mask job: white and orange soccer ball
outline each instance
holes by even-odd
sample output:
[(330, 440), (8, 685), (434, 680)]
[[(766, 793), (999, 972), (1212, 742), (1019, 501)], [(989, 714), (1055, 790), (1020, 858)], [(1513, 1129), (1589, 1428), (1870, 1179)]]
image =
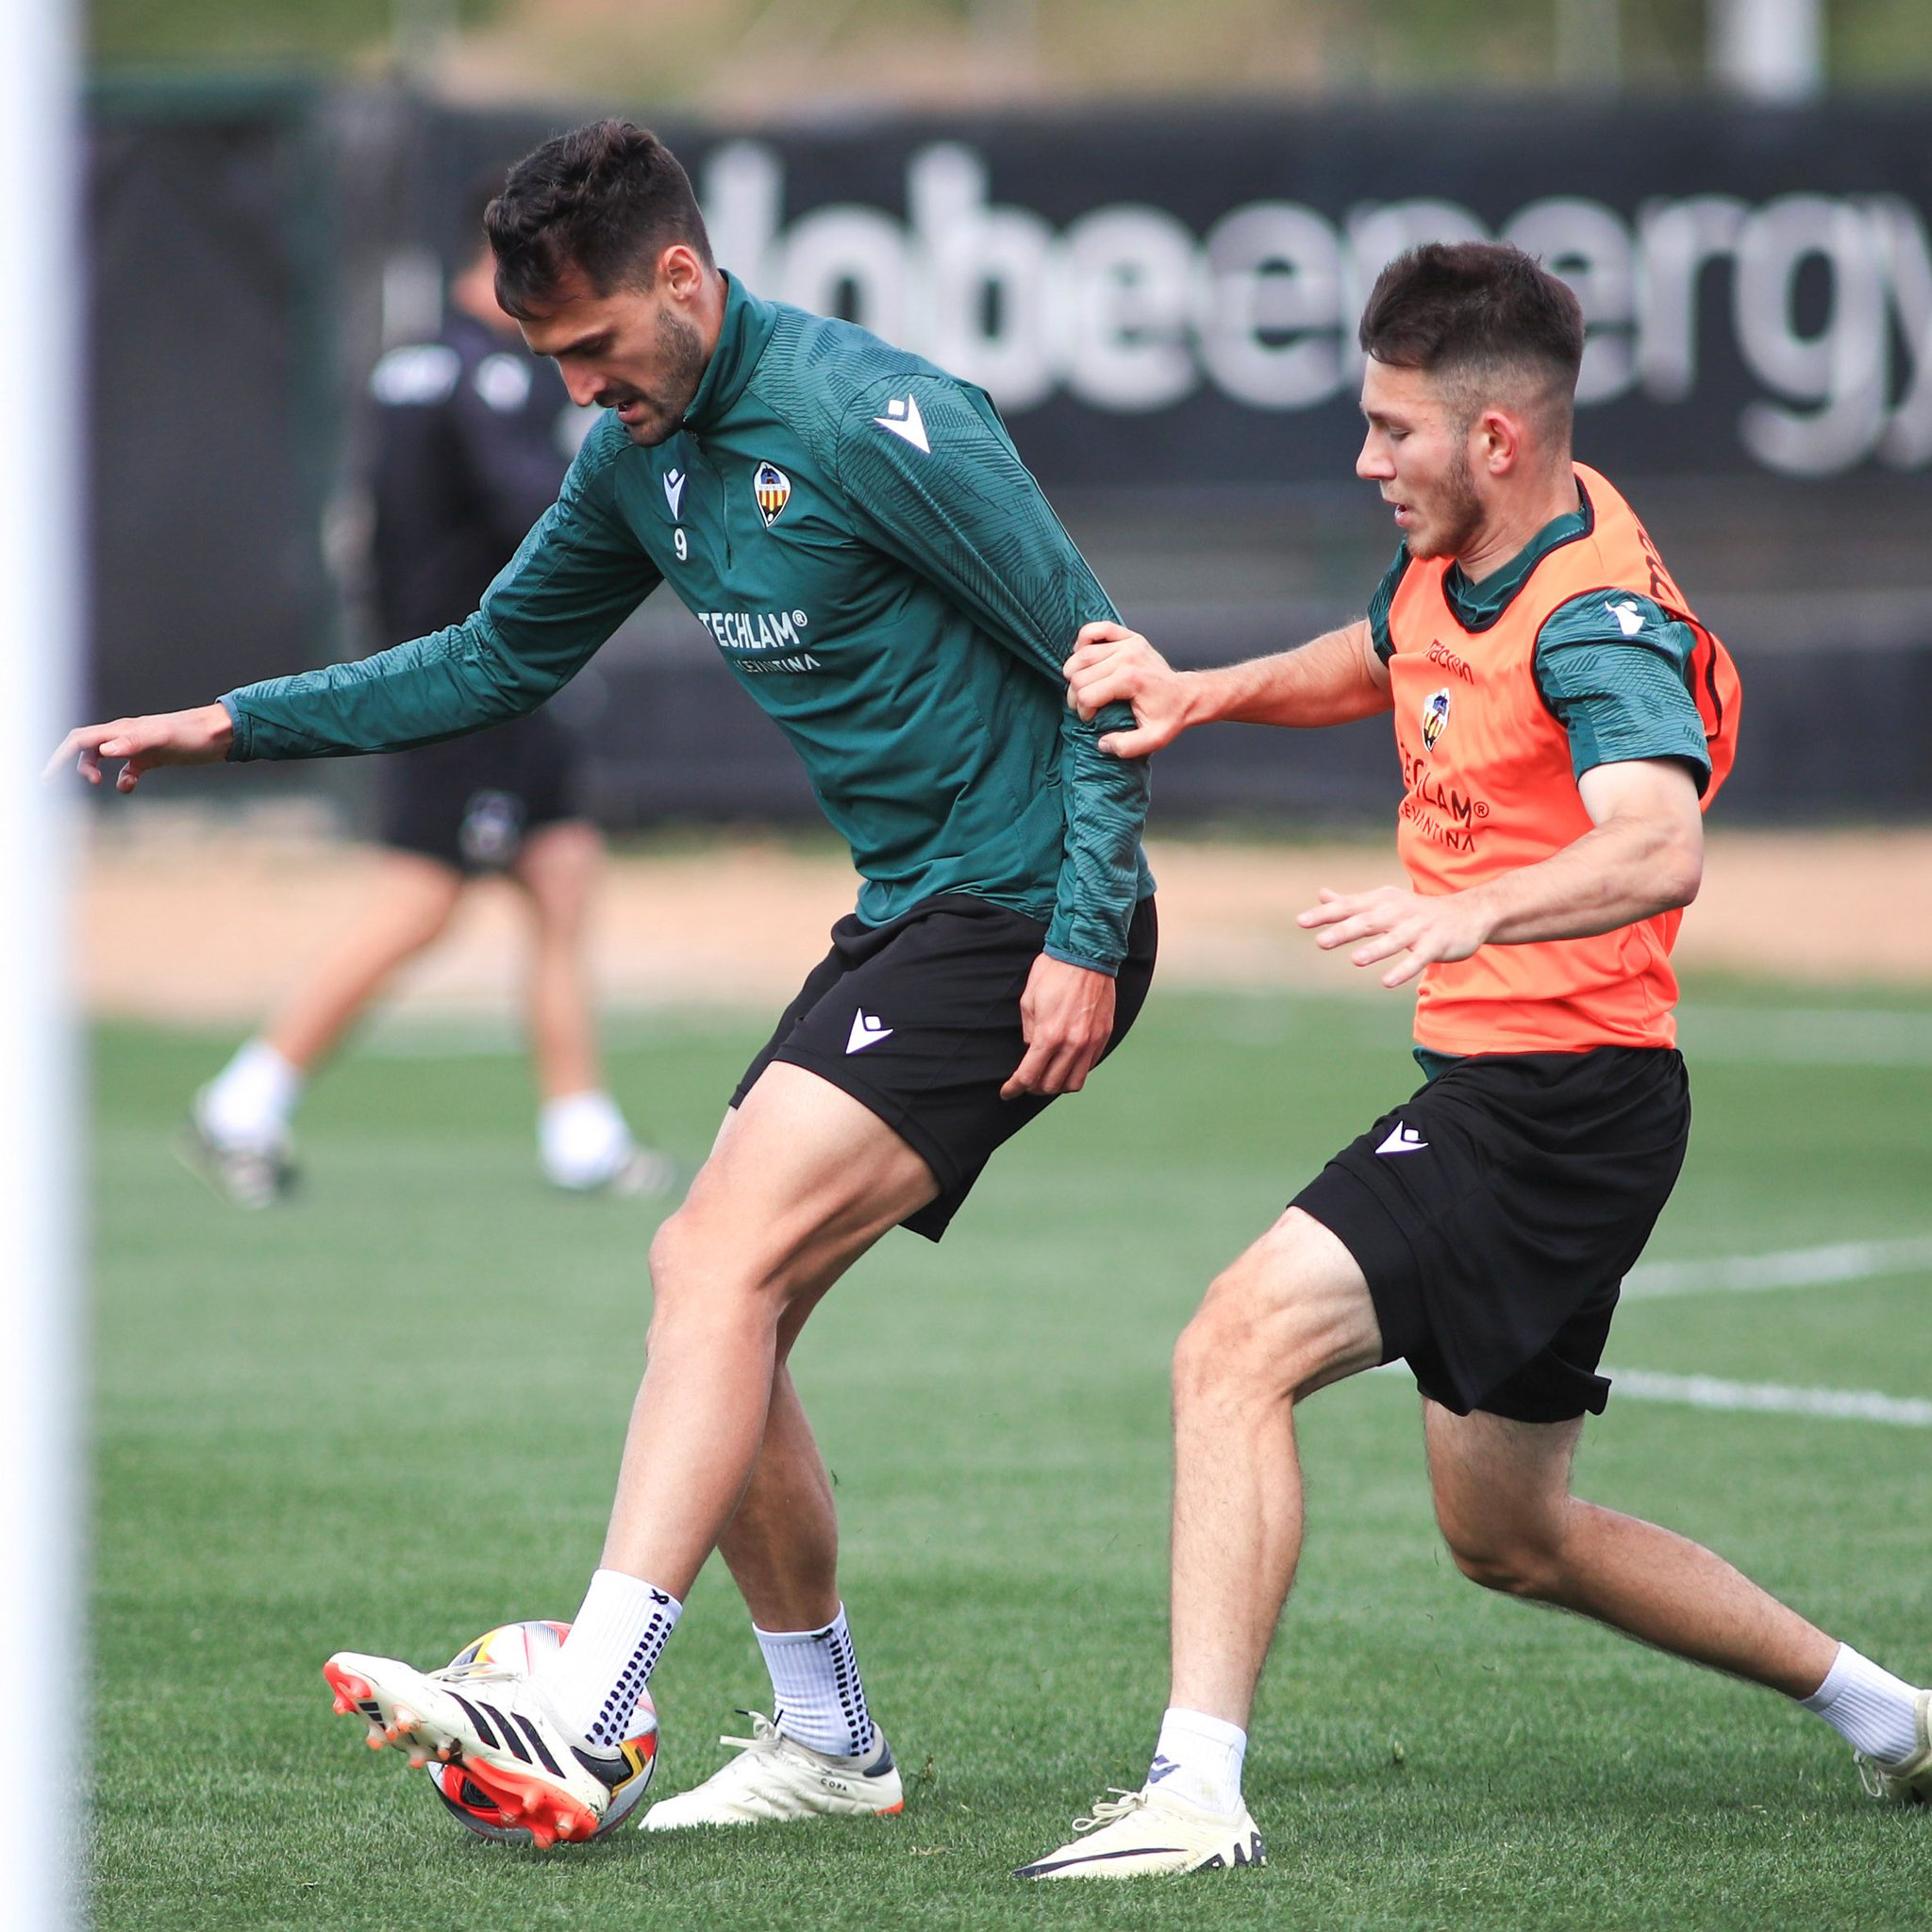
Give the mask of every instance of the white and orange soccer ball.
[[(450, 1669), (485, 1674), (495, 1668), (527, 1675), (560, 1647), (571, 1627), (565, 1623), (541, 1620), (510, 1624), (491, 1630), (469, 1644), (451, 1660)], [(481, 1838), (508, 1844), (528, 1845), (534, 1840), (527, 1827), (507, 1822), (494, 1800), (466, 1776), (462, 1763), (431, 1761), (425, 1770), (439, 1799), (463, 1828)], [(656, 1711), (647, 1690), (641, 1696), (633, 1722), (633, 1734), (619, 1746), (632, 1772), (612, 1792), (608, 1811), (591, 1841), (607, 1837), (629, 1820), (652, 1781), (658, 1740)]]

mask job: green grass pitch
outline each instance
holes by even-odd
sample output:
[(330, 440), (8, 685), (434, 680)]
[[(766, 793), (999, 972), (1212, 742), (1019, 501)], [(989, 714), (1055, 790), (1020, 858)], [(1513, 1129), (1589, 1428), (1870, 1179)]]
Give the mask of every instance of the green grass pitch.
[[(1205, 1282), (1331, 1149), (1407, 1091), (1404, 1003), (1156, 995), (1135, 1039), (1083, 1099), (1058, 1108), (1000, 1157), (943, 1247), (890, 1236), (815, 1317), (795, 1364), (840, 1488), (845, 1589), (874, 1702), (908, 1773), (908, 1809), (896, 1820), (523, 1853), (465, 1840), (395, 1753), (373, 1757), (330, 1706), (318, 1666), (342, 1645), (437, 1661), (497, 1621), (570, 1614), (596, 1551), (646, 1324), (650, 1208), (549, 1197), (534, 1178), (523, 1064), (414, 1035), (352, 1057), (319, 1086), (302, 1124), (308, 1188), (289, 1211), (252, 1217), (220, 1206), (172, 1162), (165, 1142), (222, 1041), (114, 1028), (95, 1039), (92, 1908), (102, 1932), (123, 1928), (925, 1927), (1877, 1928), (1932, 1924), (1932, 1814), (1870, 1807), (1836, 1738), (1780, 1701), (1463, 1584), (1433, 1537), (1408, 1385), (1382, 1374), (1324, 1393), (1304, 1411), (1311, 1525), (1303, 1574), (1256, 1714), (1247, 1784), (1271, 1866), (1161, 1886), (1022, 1888), (1007, 1876), (1107, 1785), (1139, 1781), (1164, 1696), (1166, 1353)], [(1824, 995), (1732, 986), (1695, 988), (1686, 1027), (1699, 1115), (1690, 1167), (1651, 1254), (1674, 1259), (1932, 1233), (1932, 999), (1823, 1015)], [(1585, 1437), (1579, 1489), (1705, 1539), (1818, 1620), (1907, 1675), (1932, 1675), (1932, 1429), (1622, 1401)], [(1924, 1272), (1818, 1288), (1631, 1303), (1611, 1340), (1615, 1366), (1923, 1397), (1932, 1387)], [(714, 1564), (658, 1674), (666, 1791), (702, 1778), (766, 1688), (743, 1614)], [(700, 1154), (759, 1028), (753, 1015), (629, 1022), (613, 1072), (633, 1114), (679, 1152)]]

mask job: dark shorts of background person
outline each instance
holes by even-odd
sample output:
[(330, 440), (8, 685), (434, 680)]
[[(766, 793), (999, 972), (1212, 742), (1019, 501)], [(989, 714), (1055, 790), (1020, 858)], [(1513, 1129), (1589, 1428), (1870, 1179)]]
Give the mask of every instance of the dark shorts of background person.
[[(730, 1104), (737, 1108), (773, 1060), (802, 1066), (852, 1095), (891, 1127), (927, 1163), (940, 1186), (936, 1197), (902, 1224), (936, 1242), (964, 1201), (993, 1151), (1050, 1104), (1043, 1096), (1001, 1100), (1000, 1090), (1025, 1055), (1019, 1003), (1047, 934), (1043, 923), (969, 894), (949, 892), (922, 902), (898, 918), (874, 928), (849, 915), (832, 927), (832, 949), (809, 975), (737, 1087)], [(1107, 1051), (1118, 1044), (1136, 1020), (1151, 985), (1158, 937), (1152, 896), (1137, 905), (1128, 932), (1128, 953), (1116, 976), (1115, 1025)]]
[(1292, 1202), (1340, 1237), (1365, 1273), (1382, 1330), (1385, 1360), (1407, 1359), (1424, 1394), (1459, 1415), (1476, 1409), (1519, 1421), (1548, 1424), (1603, 1411), (1611, 1384), (1597, 1373), (1623, 1279), (1641, 1254), (1682, 1167), (1691, 1118), (1687, 1073), (1676, 1050), (1607, 1047), (1580, 1053), (1474, 1056), (1457, 1060), (1341, 1152)]
[(567, 729), (543, 709), (506, 724), (379, 758), (379, 841), (434, 860), (470, 876), (503, 871), (514, 863), (527, 836), (541, 827), (583, 816), (576, 780), (577, 750)]

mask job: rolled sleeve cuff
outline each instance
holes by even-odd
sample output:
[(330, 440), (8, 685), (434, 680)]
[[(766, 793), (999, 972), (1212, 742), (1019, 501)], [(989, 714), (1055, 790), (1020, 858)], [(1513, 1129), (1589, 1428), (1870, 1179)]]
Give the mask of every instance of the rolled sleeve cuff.
[(1110, 978), (1117, 977), (1121, 962), (1120, 958), (1108, 962), (1082, 954), (1049, 940), (1042, 948), (1044, 955), (1059, 962), (1095, 973)]
[(252, 734), (247, 715), (239, 704), (236, 693), (224, 694), (219, 700), (229, 717), (231, 727), (231, 741), (225, 758), (229, 762), (251, 761), (253, 758)]

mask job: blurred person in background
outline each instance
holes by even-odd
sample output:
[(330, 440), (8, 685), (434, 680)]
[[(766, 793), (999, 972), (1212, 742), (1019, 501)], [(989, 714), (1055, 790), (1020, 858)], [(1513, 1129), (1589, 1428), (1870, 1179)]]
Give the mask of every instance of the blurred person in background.
[[(380, 868), (359, 915), (222, 1073), (193, 1097), (184, 1145), (192, 1165), (229, 1200), (257, 1208), (284, 1198), (294, 1182), (291, 1125), (308, 1079), (396, 971), (442, 935), (471, 882), (498, 875), (518, 887), (531, 923), (526, 1011), (537, 1088), (539, 1162), (548, 1181), (567, 1191), (661, 1194), (677, 1177), (668, 1158), (638, 1144), (602, 1076), (585, 971), (584, 937), (602, 859), (602, 840), (577, 804), (577, 746), (546, 708), (486, 732), (391, 755), (380, 761)], [(582, 424), (553, 364), (532, 357), (493, 294), (494, 265), (481, 225), (494, 182), (472, 191), (464, 230), (476, 243), (450, 286), (444, 323), (436, 340), (391, 349), (373, 371), (374, 591), (384, 639), (424, 635), (476, 602), (558, 494)]]

